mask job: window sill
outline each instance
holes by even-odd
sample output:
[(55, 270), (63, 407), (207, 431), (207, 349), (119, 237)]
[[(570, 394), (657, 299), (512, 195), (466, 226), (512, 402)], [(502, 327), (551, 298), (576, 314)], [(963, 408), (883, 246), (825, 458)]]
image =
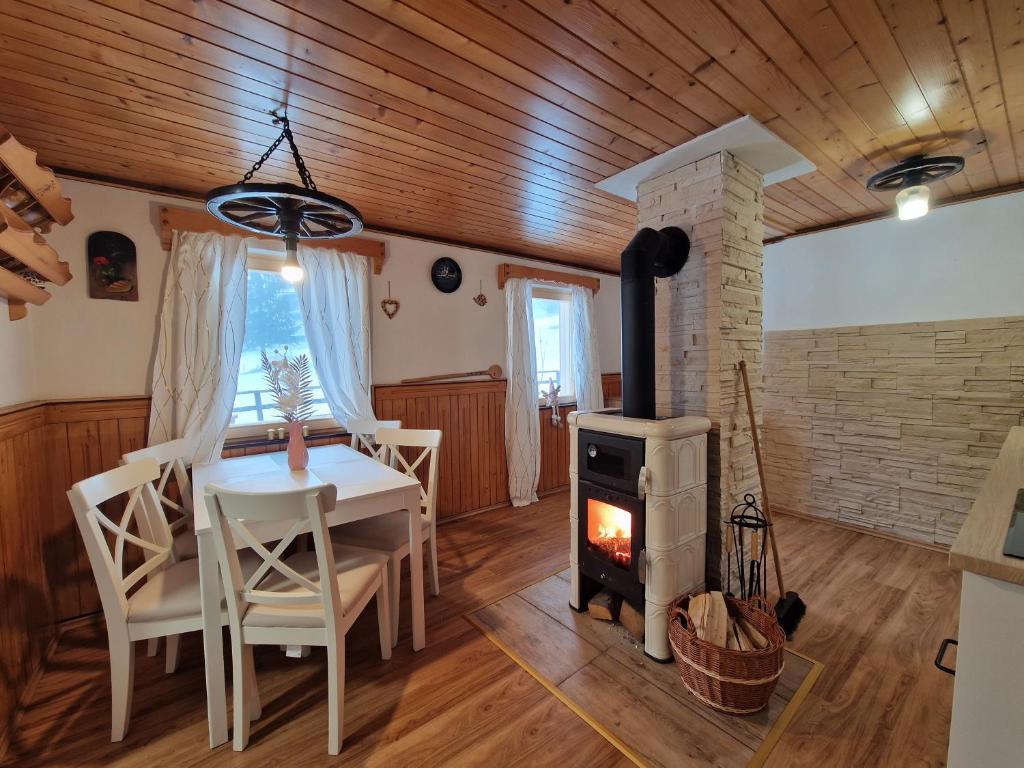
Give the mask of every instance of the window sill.
[[(269, 439), (265, 436), (248, 436), (230, 437), (225, 440), (224, 449), (241, 449), (258, 447), (287, 446), (289, 441), (287, 436), (282, 439)], [(350, 433), (340, 428), (325, 428), (327, 429), (311, 430), (306, 440), (347, 437)]]
[[(577, 404), (575, 398), (564, 402), (560, 401), (558, 406), (560, 409), (569, 406), (575, 408), (576, 404)], [(539, 410), (552, 410), (552, 406), (548, 405), (544, 402), (538, 403)]]

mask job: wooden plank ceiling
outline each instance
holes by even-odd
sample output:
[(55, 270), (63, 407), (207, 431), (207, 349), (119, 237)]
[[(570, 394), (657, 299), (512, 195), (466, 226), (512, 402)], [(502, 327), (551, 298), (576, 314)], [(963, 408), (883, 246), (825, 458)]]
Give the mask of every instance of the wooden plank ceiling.
[[(1012, 0), (284, 0), (0, 0), (0, 120), (56, 169), (194, 194), (238, 179), (277, 134), (267, 114), (285, 103), (301, 148), (318, 185), (358, 206), (371, 227), (438, 238), (611, 270), (635, 223), (633, 206), (593, 189), (594, 182), (743, 115), (753, 115), (816, 164), (817, 172), (768, 188), (766, 216), (770, 234), (786, 234), (877, 214), (893, 203), (863, 188), (869, 175), (915, 152), (966, 154), (967, 171), (936, 187), (939, 199), (962, 197), (1021, 183), (1024, 161), (1024, 9)], [(263, 180), (297, 179), (283, 149), (264, 166)]]

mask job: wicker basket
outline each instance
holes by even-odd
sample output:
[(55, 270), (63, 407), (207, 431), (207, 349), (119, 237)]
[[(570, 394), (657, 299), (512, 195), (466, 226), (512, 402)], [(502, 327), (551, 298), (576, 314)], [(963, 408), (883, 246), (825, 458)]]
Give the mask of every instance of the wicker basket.
[(704, 641), (697, 637), (687, 611), (691, 595), (684, 595), (669, 606), (669, 638), (678, 671), (685, 686), (697, 699), (717, 710), (733, 714), (749, 714), (759, 711), (767, 705), (783, 669), (783, 652), (785, 636), (775, 617), (773, 608), (760, 598), (744, 601), (726, 596), (725, 600), (730, 617), (740, 616), (761, 632), (769, 640), (766, 648), (754, 651), (729, 650)]

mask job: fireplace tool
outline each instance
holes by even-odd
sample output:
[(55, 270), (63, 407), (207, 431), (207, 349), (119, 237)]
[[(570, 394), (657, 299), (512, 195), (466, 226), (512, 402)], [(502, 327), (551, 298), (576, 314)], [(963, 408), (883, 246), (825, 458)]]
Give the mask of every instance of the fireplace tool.
[(741, 358), (739, 365), (746, 403), (763, 502), (765, 516), (769, 523), (768, 532), (771, 544), (779, 593), (779, 598), (775, 605), (776, 616), (787, 637), (792, 637), (806, 612), (806, 605), (797, 593), (785, 589), (778, 547), (776, 543), (775, 530), (771, 523), (772, 517), (756, 421), (746, 364)]
[(732, 581), (734, 570), (738, 581), (740, 599), (748, 600), (756, 596), (764, 597), (767, 593), (766, 575), (767, 531), (770, 525), (752, 494), (745, 494), (743, 502), (735, 506), (726, 524), (727, 581), (726, 586), (726, 594), (733, 596)]

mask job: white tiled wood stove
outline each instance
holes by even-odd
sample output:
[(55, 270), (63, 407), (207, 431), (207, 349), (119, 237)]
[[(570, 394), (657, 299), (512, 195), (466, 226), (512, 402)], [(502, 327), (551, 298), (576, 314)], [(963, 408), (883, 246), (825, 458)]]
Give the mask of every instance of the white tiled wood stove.
[(689, 254), (689, 238), (680, 228), (668, 227), (661, 230), (641, 229), (623, 251), (620, 272), (622, 332), (622, 412), (577, 412), (570, 414), (571, 554), (571, 606), (583, 611), (591, 597), (605, 586), (630, 602), (645, 615), (645, 653), (661, 662), (670, 660), (667, 605), (682, 592), (702, 588), (705, 578), (707, 435), (712, 423), (704, 416), (686, 416), (658, 419), (655, 412), (655, 277), (668, 277), (680, 271)]
[(571, 584), (570, 605), (584, 611), (590, 598), (605, 586), (643, 610), (645, 618), (645, 653), (661, 662), (670, 660), (667, 607), (680, 593), (702, 589), (705, 574), (707, 435), (711, 422), (703, 416), (657, 419), (627, 418), (615, 411), (570, 413), (571, 552), (570, 557)]

